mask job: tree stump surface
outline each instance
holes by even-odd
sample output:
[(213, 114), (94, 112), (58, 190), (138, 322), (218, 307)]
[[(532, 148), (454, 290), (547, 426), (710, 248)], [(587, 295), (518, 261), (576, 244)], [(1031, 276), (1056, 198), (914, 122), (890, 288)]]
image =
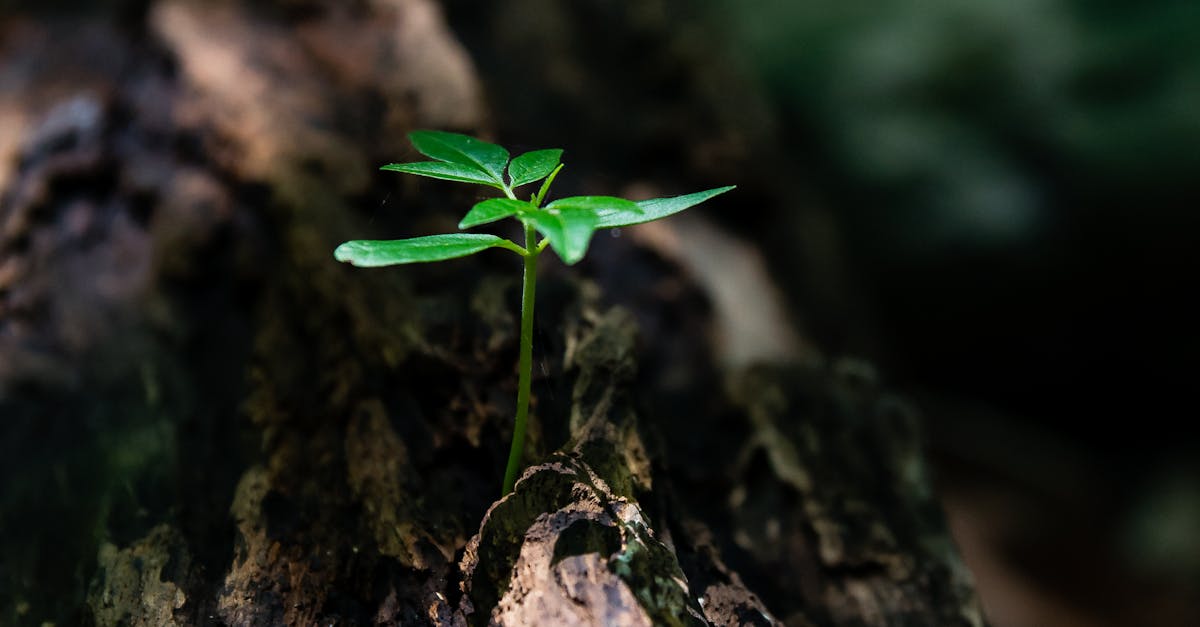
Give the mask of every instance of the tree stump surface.
[(926, 476), (916, 412), (882, 388), (864, 363), (772, 358), (754, 365), (721, 363), (710, 295), (687, 269), (640, 238), (607, 239), (576, 269), (550, 265), (540, 286), (528, 464), (513, 493), (498, 500), (516, 387), (518, 263), (500, 251), (435, 266), (365, 271), (334, 262), (331, 250), (344, 239), (445, 233), (475, 197), (455, 185), (372, 174), (376, 165), (411, 157), (404, 132), (429, 127), (485, 132), (490, 122), (473, 62), (431, 1), (207, 3), (161, 0), (131, 18), (9, 17), (0, 26), (0, 145), (0, 468), (10, 485), (1, 501), (0, 622), (116, 625), (545, 624), (664, 625), (982, 625), (980, 608)]

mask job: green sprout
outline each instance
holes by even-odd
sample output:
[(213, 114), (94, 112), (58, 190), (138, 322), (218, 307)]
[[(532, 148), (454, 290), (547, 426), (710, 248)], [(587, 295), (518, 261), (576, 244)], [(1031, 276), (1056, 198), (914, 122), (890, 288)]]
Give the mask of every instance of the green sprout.
[[(524, 263), (520, 334), (518, 394), (514, 430), (501, 495), (511, 492), (521, 465), (530, 396), (534, 305), (538, 257), (549, 245), (568, 266), (583, 259), (595, 230), (635, 225), (668, 217), (734, 188), (727, 186), (686, 195), (635, 202), (610, 196), (577, 196), (555, 200), (542, 206), (550, 187), (563, 166), (560, 149), (533, 150), (510, 160), (507, 149), (466, 135), (436, 131), (415, 131), (408, 135), (416, 150), (435, 161), (389, 164), (380, 169), (493, 187), (505, 195), (476, 203), (457, 226), (464, 230), (513, 217), (523, 224), (525, 246), (491, 234), (455, 233), (396, 240), (359, 240), (344, 242), (334, 252), (335, 259), (363, 267), (439, 261), (471, 255), (489, 248), (504, 248), (522, 256)], [(513, 190), (543, 180), (543, 184), (528, 200), (520, 200)]]

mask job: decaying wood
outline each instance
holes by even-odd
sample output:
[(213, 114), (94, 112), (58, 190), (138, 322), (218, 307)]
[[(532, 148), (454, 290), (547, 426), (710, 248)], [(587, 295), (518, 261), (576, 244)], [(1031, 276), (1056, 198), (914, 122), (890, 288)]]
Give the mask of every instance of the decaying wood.
[(817, 624), (919, 624), (974, 625), (984, 624), (970, 577), (948, 537), (924, 465), (917, 423), (912, 409), (879, 389), (868, 366), (846, 361), (828, 371), (820, 369), (752, 370), (739, 374), (732, 392), (752, 424), (753, 434), (743, 445), (733, 471), (737, 486), (729, 493), (734, 540), (760, 563), (784, 575), (773, 582), (786, 597), (798, 601), (795, 606)]
[[(629, 625), (738, 624), (742, 615), (752, 616), (754, 624), (775, 624), (761, 603), (735, 580), (714, 591), (715, 601), (706, 605), (711, 588), (692, 589), (664, 528), (657, 533), (637, 497), (653, 493), (651, 465), (640, 437), (629, 391), (635, 370), (634, 327), (627, 313), (615, 308), (603, 314), (582, 310), (580, 324), (568, 332), (566, 367), (576, 375), (570, 412), (570, 442), (544, 462), (526, 470), (512, 494), (495, 504), (485, 516), (480, 531), (468, 545), (463, 561), (465, 609), (470, 622), (509, 624), (612, 624)], [(704, 565), (720, 569), (715, 560)]]
[[(0, 144), (15, 165), (0, 173), (0, 392), (17, 425), (33, 425), (36, 403), (45, 403), (41, 418), (71, 428), (75, 405), (46, 400), (72, 380), (81, 400), (112, 397), (121, 435), (165, 432), (169, 444), (155, 454), (126, 454), (130, 440), (90, 444), (87, 457), (107, 459), (91, 516), (116, 536), (78, 556), (91, 580), (86, 602), (27, 586), (0, 600), (2, 615), (30, 621), (66, 602), (97, 625), (231, 624), (982, 625), (971, 583), (945, 531), (924, 470), (915, 415), (854, 364), (745, 365), (746, 357), (717, 363), (703, 285), (636, 237), (599, 245), (592, 267), (601, 285), (551, 266), (539, 294), (538, 372), (527, 468), (513, 493), (497, 501), (515, 386), (515, 263), (498, 255), (424, 268), (364, 272), (332, 262), (332, 247), (350, 237), (420, 234), (452, 228), (454, 212), (473, 197), (444, 185), (372, 177), (373, 165), (405, 156), (404, 131), (429, 126), (479, 131), (485, 124), (479, 79), (430, 1), (202, 3), (173, 0), (150, 4), (141, 35), (103, 25), (70, 46), (113, 50), (121, 60), (73, 86), (19, 70), (24, 52), (42, 50), (78, 25), (28, 22), (0, 60), (35, 99), (0, 98), (0, 120), (20, 120), (21, 141)], [(102, 513), (121, 510), (115, 495), (144, 486), (175, 486), (140, 504), (141, 518), (115, 524)], [(94, 361), (104, 338), (123, 346), (115, 371), (96, 377), (115, 361)], [(617, 307), (605, 291), (614, 280), (638, 282)], [(363, 209), (379, 197), (390, 198), (386, 212)], [(51, 391), (21, 402), (28, 386)], [(649, 298), (629, 297), (665, 284)]]

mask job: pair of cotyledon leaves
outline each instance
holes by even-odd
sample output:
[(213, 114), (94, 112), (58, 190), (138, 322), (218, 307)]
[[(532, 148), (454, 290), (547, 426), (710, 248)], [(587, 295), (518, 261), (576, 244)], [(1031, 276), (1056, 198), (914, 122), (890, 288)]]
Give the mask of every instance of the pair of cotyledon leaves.
[[(546, 186), (528, 202), (513, 198), (513, 189), (545, 179), (559, 168), (562, 150), (550, 149), (528, 152), (510, 160), (508, 151), (497, 145), (464, 135), (437, 131), (414, 131), (408, 135), (415, 148), (433, 161), (385, 165), (381, 169), (452, 181), (486, 185), (500, 190), (510, 197), (487, 199), (475, 205), (457, 226), (465, 229), (513, 217), (534, 228), (548, 240), (550, 245), (565, 263), (573, 264), (583, 258), (595, 230), (640, 224), (670, 216), (733, 188), (729, 186), (681, 196), (635, 202), (610, 196), (580, 196), (559, 199), (539, 208)], [(362, 240), (346, 242), (336, 249), (334, 258), (357, 266), (370, 267), (443, 260), (470, 255), (492, 247), (506, 248), (524, 255), (527, 251), (509, 240), (489, 234), (456, 233), (399, 240)]]

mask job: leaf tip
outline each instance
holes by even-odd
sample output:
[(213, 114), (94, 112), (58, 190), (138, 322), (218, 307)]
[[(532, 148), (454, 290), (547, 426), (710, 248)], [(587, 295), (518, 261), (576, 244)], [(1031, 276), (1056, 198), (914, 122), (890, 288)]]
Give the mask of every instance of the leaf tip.
[(578, 263), (585, 257), (589, 247), (586, 243), (582, 248), (577, 248), (565, 251), (555, 247), (555, 251), (566, 266), (572, 266)]
[(357, 247), (354, 241), (350, 241), (340, 244), (334, 251), (334, 257), (337, 261), (354, 264), (354, 258)]

